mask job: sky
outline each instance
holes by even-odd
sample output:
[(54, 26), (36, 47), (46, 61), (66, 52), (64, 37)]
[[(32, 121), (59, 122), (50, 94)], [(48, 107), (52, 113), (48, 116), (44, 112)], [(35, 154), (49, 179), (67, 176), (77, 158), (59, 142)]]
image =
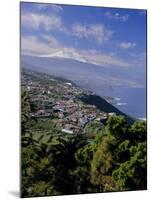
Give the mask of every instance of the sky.
[(146, 68), (146, 10), (141, 10), (127, 9), (80, 6), (79, 6), (33, 3), (29, 3), (21, 2), (21, 48), (22, 54), (46, 57), (59, 57), (75, 59), (82, 62), (96, 64), (94, 65), (109, 67), (114, 66), (131, 68), (145, 72)]

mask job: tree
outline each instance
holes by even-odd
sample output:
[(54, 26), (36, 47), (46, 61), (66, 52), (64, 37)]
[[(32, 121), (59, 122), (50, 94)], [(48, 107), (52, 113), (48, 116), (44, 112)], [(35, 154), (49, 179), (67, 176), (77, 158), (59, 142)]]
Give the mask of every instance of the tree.
[(147, 140), (147, 136), (146, 131), (147, 130), (146, 123), (145, 121), (138, 120), (134, 122), (129, 129), (129, 139), (133, 140), (134, 143), (143, 142)]
[(102, 130), (104, 133), (100, 139), (100, 143), (98, 143), (98, 147), (96, 151), (93, 156), (91, 164), (91, 179), (92, 183), (97, 185), (100, 187), (100, 191), (118, 191), (135, 190), (139, 190), (146, 189), (147, 185), (146, 181), (147, 179), (147, 166), (146, 155), (147, 151), (146, 144), (146, 123), (141, 121), (137, 121), (131, 125), (127, 124), (126, 120), (121, 116), (113, 116), (108, 119), (106, 127)]
[(104, 136), (102, 140), (102, 141), (98, 147), (98, 148), (94, 154), (93, 159), (91, 163), (91, 180), (93, 184), (99, 186), (100, 190), (100, 192), (110, 191), (114, 191), (115, 187), (116, 189), (116, 184), (112, 177), (112, 170), (115, 168), (117, 160), (116, 162), (115, 158), (114, 153), (113, 153), (116, 147), (116, 143), (115, 137), (114, 137), (110, 135), (108, 136)]
[(138, 145), (136, 146), (132, 146), (130, 149), (131, 155), (130, 160), (128, 160), (120, 165), (117, 169), (113, 171), (113, 178), (117, 181), (118, 187), (120, 191), (127, 190), (143, 190), (147, 189), (147, 169), (146, 146), (146, 142), (142, 142), (144, 143), (138, 143)]
[(95, 143), (90, 143), (78, 149), (75, 155), (76, 161), (76, 169), (74, 169), (72, 173), (74, 177), (74, 182), (75, 192), (78, 193), (87, 193), (98, 192), (99, 190), (99, 188), (92, 184), (91, 181), (91, 176), (90, 171), (91, 167), (91, 163), (93, 156), (94, 151), (95, 153), (96, 147)]
[(28, 93), (26, 91), (22, 91), (21, 96), (21, 134), (24, 135), (25, 135), (25, 133), (27, 129), (27, 122), (29, 118), (29, 112), (31, 111), (29, 99)]
[(25, 147), (22, 147), (22, 195), (27, 197), (34, 196), (54, 195), (59, 194), (73, 194), (75, 190), (74, 185), (74, 177), (72, 173), (71, 173), (74, 169), (76, 165), (76, 160), (74, 156), (77, 149), (84, 145), (85, 141), (81, 136), (72, 137), (64, 136), (52, 136), (47, 143), (43, 143), (34, 141), (34, 143), (32, 146), (29, 142)]
[(128, 125), (124, 116), (110, 116), (107, 121), (107, 127), (110, 134), (113, 135), (119, 140), (121, 139), (122, 140), (126, 137), (126, 133), (128, 128)]

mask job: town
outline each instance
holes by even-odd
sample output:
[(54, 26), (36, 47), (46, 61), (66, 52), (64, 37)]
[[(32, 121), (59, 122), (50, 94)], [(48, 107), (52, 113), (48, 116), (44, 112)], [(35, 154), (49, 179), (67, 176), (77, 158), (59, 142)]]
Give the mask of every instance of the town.
[(106, 113), (96, 108), (96, 106), (87, 104), (81, 101), (79, 97), (84, 94), (91, 94), (91, 92), (86, 90), (82, 89), (71, 82), (66, 80), (45, 74), (40, 73), (23, 69), (21, 76), (22, 88), (23, 91), (27, 91), (29, 95), (32, 107), (31, 111), (29, 115), (31, 119), (39, 119), (46, 120), (50, 119), (50, 123), (51, 121), (57, 129), (63, 133), (70, 134), (80, 134), (84, 133), (85, 127), (92, 123), (98, 123), (101, 127), (103, 124), (107, 119), (109, 115), (115, 115), (115, 113)]

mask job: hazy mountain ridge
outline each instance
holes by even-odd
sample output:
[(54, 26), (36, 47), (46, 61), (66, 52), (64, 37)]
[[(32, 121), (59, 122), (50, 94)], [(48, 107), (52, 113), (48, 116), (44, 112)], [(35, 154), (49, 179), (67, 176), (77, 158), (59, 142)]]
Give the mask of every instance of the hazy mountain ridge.
[[(49, 58), (47, 57), (40, 57), (23, 55), (21, 58), (21, 67), (34, 70), (52, 75), (57, 77), (61, 77), (71, 81), (84, 89), (89, 90), (93, 92), (97, 95), (103, 97), (108, 96), (118, 100), (115, 105), (118, 109), (123, 111), (131, 116), (138, 118), (145, 118), (146, 108), (145, 104), (146, 100), (146, 95), (145, 97), (146, 86), (145, 82), (141, 73), (134, 73), (133, 71), (135, 68), (112, 67), (97, 66), (92, 64), (86, 63), (71, 59), (56, 57)], [(139, 98), (139, 101), (136, 100)]]
[(68, 79), (74, 80), (77, 85), (83, 84), (81, 85), (89, 90), (87, 82), (88, 83), (93, 85), (94, 84), (93, 80), (95, 79), (96, 84), (94, 86), (99, 85), (99, 89), (101, 86), (102, 90), (104, 87), (109, 89), (110, 87), (115, 86), (120, 86), (122, 85), (131, 87), (135, 87), (139, 86), (137, 79), (137, 75), (136, 78), (134, 75), (132, 78), (129, 69), (122, 68), (118, 67), (109, 67), (99, 66), (91, 64), (78, 61), (77, 60), (58, 57), (45, 57), (27, 56), (23, 55), (25, 56), (22, 56), (21, 61), (22, 65), (27, 68), (37, 69), (43, 72), (51, 73), (52, 74), (62, 76)]

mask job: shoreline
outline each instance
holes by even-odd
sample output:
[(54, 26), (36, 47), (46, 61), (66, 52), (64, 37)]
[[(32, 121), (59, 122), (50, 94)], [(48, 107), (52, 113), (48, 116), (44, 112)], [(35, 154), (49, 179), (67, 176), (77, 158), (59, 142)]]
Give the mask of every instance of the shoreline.
[(102, 98), (107, 104), (113, 106), (117, 113), (121, 113), (120, 114), (125, 116), (131, 119), (141, 120), (146, 121), (146, 118), (144, 117), (134, 117), (124, 112), (119, 109), (118, 104), (120, 104), (120, 106), (127, 105), (125, 102), (124, 104), (119, 102), (121, 99), (122, 98), (109, 96), (104, 96), (98, 95), (98, 94), (94, 92), (89, 90), (90, 89), (83, 88), (82, 86), (78, 85), (74, 82), (68, 79), (58, 76), (47, 73), (42, 72), (39, 70), (33, 70), (23, 67), (21, 67), (21, 75), (23, 71), (27, 71), (34, 72), (38, 73), (43, 74), (51, 78), (53, 78), (57, 80), (58, 81), (62, 82), (71, 86), (71, 87), (75, 87), (81, 89), (84, 93), (86, 95), (90, 95), (95, 97), (93, 98), (98, 98), (98, 96), (101, 100)]

